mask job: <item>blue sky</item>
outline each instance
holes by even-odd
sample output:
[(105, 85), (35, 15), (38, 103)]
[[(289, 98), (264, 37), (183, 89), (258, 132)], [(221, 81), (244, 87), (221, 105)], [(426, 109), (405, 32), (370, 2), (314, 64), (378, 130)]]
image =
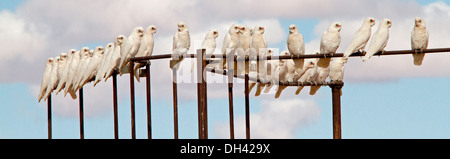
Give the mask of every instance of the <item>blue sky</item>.
[[(380, 67), (379, 63), (385, 62), (393, 67), (403, 64), (392, 65), (391, 61), (405, 59), (412, 63), (409, 56), (377, 58), (371, 63), (362, 66), (356, 59), (348, 65), (342, 99), (342, 138), (450, 138), (449, 116), (450, 110), (448, 94), (450, 94), (450, 72), (428, 73), (438, 65), (425, 61), (423, 67), (406, 66), (399, 70)], [(92, 36), (90, 42), (72, 34), (63, 34), (56, 44), (62, 44), (48, 50), (42, 49), (32, 56), (37, 60), (25, 61), (34, 64), (23, 71), (30, 69), (30, 79), (23, 79), (24, 75), (15, 75), (10, 78), (0, 78), (0, 138), (47, 138), (47, 111), (45, 102), (37, 103), (35, 87), (39, 86), (44, 63), (42, 59), (57, 55), (61, 50), (85, 46), (92, 48), (98, 45), (104, 45), (109, 41)], [(309, 96), (305, 90), (298, 96), (293, 96), (294, 88), (287, 89), (284, 93), (291, 94), (276, 100), (302, 100), (314, 103), (312, 107), (320, 112), (315, 116), (298, 119), (300, 123), (289, 125), (293, 130), (287, 137), (300, 139), (311, 138), (328, 139), (332, 137), (331, 89), (323, 86), (315, 96)], [(113, 115), (111, 101), (110, 80), (98, 87), (89, 86), (85, 91), (85, 138), (113, 139)], [(152, 79), (152, 95), (152, 110), (153, 138), (173, 138), (173, 118), (171, 92), (171, 85), (164, 86), (160, 83), (161, 79)], [(76, 101), (58, 96), (53, 105), (53, 138), (62, 138), (75, 139), (79, 138), (78, 106)], [(297, 24), (305, 39), (306, 46), (315, 46), (318, 37), (316, 29), (323, 28), (322, 24), (329, 22), (333, 18), (323, 17), (270, 17), (268, 21), (275, 19), (286, 32), (289, 24)], [(228, 126), (228, 97), (219, 95), (208, 99), (209, 138), (227, 138), (219, 132), (224, 130), (223, 126)], [(197, 105), (196, 100), (181, 92), (179, 102), (179, 138), (197, 138)], [(128, 74), (119, 78), (119, 138), (131, 138), (129, 95), (125, 94), (130, 90), (127, 86)], [(137, 138), (147, 138), (145, 97), (143, 93), (144, 85), (140, 83), (137, 86), (136, 110)], [(244, 99), (242, 93), (244, 88), (238, 84), (235, 88), (235, 116), (236, 136), (242, 136), (243, 123), (240, 119), (244, 114)], [(268, 101), (274, 101), (273, 94), (254, 97), (251, 91), (250, 103), (252, 115), (260, 116), (266, 110)], [(9, 10), (14, 16), (17, 8), (24, 7), (33, 7), (32, 3), (25, 6), (29, 1), (0, 1), (0, 11)], [(440, 2), (450, 6), (450, 1), (432, 1), (419, 0), (410, 2), (417, 3), (418, 7), (426, 8)], [(252, 17), (241, 19), (232, 16), (213, 27), (229, 26), (233, 22), (249, 21)], [(214, 96), (216, 91), (226, 94), (226, 84), (217, 84), (208, 86), (212, 88), (209, 95)], [(354, 22), (359, 25), (362, 19), (343, 14), (340, 19), (350, 26)], [(169, 29), (162, 28), (155, 38), (171, 42)], [(388, 49), (409, 48), (408, 41), (403, 43), (392, 40)], [(31, 24), (43, 24), (34, 22), (24, 13), (17, 13), (16, 18)], [(276, 138), (276, 134), (254, 132), (265, 128), (254, 128), (251, 133), (267, 138)], [(360, 66), (367, 71), (374, 67), (373, 73), (380, 76), (381, 80), (374, 80), (370, 73), (365, 74), (356, 68)], [(286, 35), (281, 40), (269, 46), (285, 49)], [(130, 28), (103, 31), (112, 38), (116, 33)], [(449, 47), (435, 40), (430, 42), (430, 47)], [(157, 67), (164, 64), (156, 64), (152, 68), (152, 76), (160, 76)], [(449, 57), (444, 55), (427, 55), (425, 60), (436, 61), (434, 57)], [(44, 28), (42, 34), (54, 34), (40, 25), (32, 25), (38, 30)], [(225, 33), (221, 29), (216, 43), (221, 44)], [(194, 88), (188, 84), (180, 84), (179, 90)], [(423, 15), (431, 20), (435, 14), (424, 11)], [(146, 25), (153, 22), (137, 20), (138, 25)], [(340, 49), (344, 49), (347, 43), (344, 36)], [(105, 93), (104, 98), (96, 98), (95, 93)], [(196, 38), (195, 27), (201, 24), (192, 24), (193, 33)], [(343, 37), (346, 32), (353, 33), (352, 28), (341, 32)], [(408, 16), (394, 15), (393, 19), (400, 19)], [(0, 61), (0, 66), (8, 65), (9, 61)], [(450, 34), (444, 33), (443, 38), (450, 39)], [(375, 17), (385, 16), (374, 11)], [(173, 17), (169, 16), (168, 20), (177, 19), (177, 14)], [(402, 33), (391, 33), (392, 38)], [(80, 18), (80, 22), (93, 20)], [(270, 117), (278, 118), (278, 116), (269, 113)], [(157, 50), (168, 50), (160, 46)], [(7, 57), (7, 54), (0, 54), (0, 57)], [(154, 23), (164, 28), (164, 24)], [(8, 31), (0, 28), (0, 33)], [(394, 1), (401, 4), (404, 0)], [(204, 37), (204, 31), (198, 35)], [(281, 118), (272, 121), (283, 121)], [(96, 26), (92, 26), (93, 30), (97, 30)], [(430, 29), (434, 23), (430, 22)], [(272, 129), (284, 128), (280, 126)], [(268, 27), (276, 28), (276, 25)], [(128, 34), (127, 31), (120, 34)], [(439, 36), (434, 34), (435, 39)], [(48, 51), (59, 51), (54, 53)], [(52, 19), (47, 23), (52, 23)]]

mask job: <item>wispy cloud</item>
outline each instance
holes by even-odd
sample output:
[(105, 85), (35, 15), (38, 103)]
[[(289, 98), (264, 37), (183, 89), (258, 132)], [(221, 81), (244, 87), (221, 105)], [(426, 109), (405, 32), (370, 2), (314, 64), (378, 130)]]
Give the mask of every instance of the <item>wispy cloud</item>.
[[(317, 122), (321, 111), (319, 106), (313, 101), (289, 98), (290, 99), (274, 100), (262, 100), (261, 110), (259, 112), (250, 114), (251, 138), (259, 139), (268, 138), (275, 138), (284, 139), (295, 138), (296, 133), (300, 130), (307, 127), (309, 125)], [(214, 135), (218, 138), (229, 138), (229, 123), (216, 123), (214, 127)], [(245, 138), (245, 116), (238, 116), (235, 121), (235, 138)]]

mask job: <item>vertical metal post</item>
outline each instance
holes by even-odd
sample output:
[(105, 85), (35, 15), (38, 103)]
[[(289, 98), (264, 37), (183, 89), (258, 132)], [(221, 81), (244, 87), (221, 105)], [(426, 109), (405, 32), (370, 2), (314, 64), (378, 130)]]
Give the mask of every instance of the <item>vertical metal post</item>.
[(173, 76), (173, 105), (174, 123), (174, 138), (177, 139), (178, 139), (178, 116), (177, 111), (178, 113), (177, 106), (178, 102), (177, 97), (177, 70), (175, 66), (172, 70)]
[(47, 99), (47, 113), (48, 117), (47, 115), (48, 121), (48, 139), (52, 139), (52, 120), (51, 111), (52, 113), (51, 108), (51, 95), (50, 93)]
[(118, 139), (118, 112), (117, 91), (117, 71), (114, 71), (112, 75), (113, 89), (113, 105), (114, 121), (114, 138), (117, 139)]
[(204, 118), (203, 116), (204, 122), (204, 138), (207, 139), (208, 139), (208, 119), (207, 102), (207, 84), (206, 79), (207, 81), (206, 74), (206, 69), (205, 71), (206, 66), (206, 62), (205, 49), (203, 49), (201, 50), (202, 58), (202, 64), (201, 62), (202, 68), (202, 83), (203, 93), (202, 97), (203, 103), (203, 109)]
[(206, 139), (208, 138), (207, 131), (207, 106), (206, 99), (207, 97), (205, 73), (204, 72), (206, 65), (206, 60), (204, 60), (204, 57), (205, 49), (201, 49), (197, 50), (197, 75), (198, 84), (197, 82), (198, 102), (198, 107), (199, 135), (199, 139)]
[(230, 127), (230, 139), (234, 139), (234, 129), (233, 104), (233, 82), (234, 68), (230, 66), (234, 66), (234, 60), (227, 60), (228, 62), (228, 89), (229, 105), (229, 109)]
[(150, 62), (148, 62), (146, 66), (146, 85), (147, 109), (147, 125), (148, 135), (148, 139), (152, 139), (151, 128), (151, 92), (150, 75)]
[(245, 74), (245, 85), (243, 86), (245, 86), (244, 90), (245, 88), (245, 112), (246, 128), (246, 139), (250, 139), (250, 115), (249, 110), (250, 112), (249, 103), (249, 75), (247, 74)]
[(332, 93), (332, 99), (333, 107), (332, 105), (333, 113), (333, 138), (336, 139), (340, 139), (342, 138), (341, 133), (341, 101), (340, 103), (341, 91), (342, 85), (331, 85)]
[(130, 99), (131, 105), (131, 128), (132, 134), (131, 132), (132, 139), (136, 139), (136, 135), (135, 120), (135, 98), (134, 81), (134, 61), (130, 61), (129, 69), (130, 73), (130, 93), (131, 101)]
[(80, 88), (79, 91), (79, 110), (80, 126), (80, 139), (84, 139), (84, 117), (83, 113), (84, 115), (83, 104), (83, 88)]

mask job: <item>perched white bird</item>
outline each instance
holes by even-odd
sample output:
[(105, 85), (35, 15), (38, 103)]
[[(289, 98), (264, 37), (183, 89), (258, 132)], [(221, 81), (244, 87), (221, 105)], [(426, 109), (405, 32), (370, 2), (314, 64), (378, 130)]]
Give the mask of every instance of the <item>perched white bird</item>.
[[(310, 81), (315, 83), (322, 82), (326, 82), (326, 80), (329, 76), (330, 72), (330, 67), (321, 67), (318, 65), (317, 64), (317, 69), (315, 73), (312, 77), (314, 79), (310, 79)], [(321, 86), (312, 86), (311, 85), (309, 94), (314, 96), (318, 89), (319, 90)], [(319, 59), (319, 61), (318, 64), (320, 61)]]
[(392, 23), (390, 19), (385, 18), (379, 25), (378, 29), (377, 30), (374, 34), (372, 39), (371, 40), (370, 45), (365, 55), (362, 60), (364, 62), (366, 61), (379, 51), (383, 51), (386, 46), (387, 43), (389, 38), (389, 28), (391, 27)]
[(125, 43), (126, 37), (123, 35), (119, 35), (115, 38), (114, 43), (114, 50), (110, 53), (112, 53), (109, 60), (107, 58), (106, 64), (106, 68), (107, 70), (104, 77), (106, 79), (103, 81), (106, 81), (113, 73), (118, 68), (120, 64), (121, 51), (124, 41)]
[(347, 48), (344, 53), (344, 58), (348, 58), (351, 54), (357, 51), (363, 51), (367, 43), (370, 38), (371, 34), (371, 29), (374, 24), (375, 26), (375, 22), (374, 18), (370, 17), (369, 17), (365, 19), (361, 27), (357, 30), (353, 36), (352, 40), (350, 44)]
[[(286, 72), (284, 79), (284, 81), (280, 80), (280, 81), (285, 82), (291, 82), (296, 81), (302, 76), (310, 69), (314, 67), (315, 63), (313, 61), (309, 60), (304, 60), (303, 68), (299, 69), (297, 69), (296, 70), (294, 61), (291, 59), (285, 59)], [(275, 98), (279, 98), (279, 97), (284, 89), (287, 87), (285, 86), (278, 86), (277, 91), (275, 95)], [(282, 52), (281, 56), (282, 55), (290, 55), (290, 53), (288, 52)], [(280, 74), (280, 79), (282, 78)]]
[(126, 40), (123, 45), (123, 49), (121, 49), (121, 56), (119, 68), (120, 75), (121, 75), (129, 70), (128, 65), (129, 67), (129, 58), (135, 57), (135, 56), (137, 53), (140, 46), (141, 40), (141, 39), (143, 36), (143, 28), (139, 26), (139, 27), (134, 28)]
[(38, 97), (38, 102), (40, 102), (44, 95), (46, 91), (49, 81), (51, 72), (54, 59), (53, 57), (49, 57), (46, 63), (45, 71), (44, 71), (41, 83), (41, 85)]
[[(151, 25), (147, 27), (142, 38), (141, 39), (141, 43), (138, 51), (135, 57), (148, 56), (152, 55), (153, 51), (154, 43), (153, 34), (156, 33), (156, 27), (153, 25)], [(138, 82), (140, 81), (139, 76), (140, 76), (140, 72), (138, 70), (141, 66), (141, 64), (140, 63), (136, 63), (134, 67), (134, 75)]]
[[(333, 22), (329, 27), (327, 31), (324, 32), (321, 38), (320, 49), (320, 53), (323, 54), (329, 55), (333, 55), (339, 47), (341, 40), (340, 34), (341, 26), (342, 26), (340, 22)], [(327, 68), (329, 65), (331, 58), (320, 58), (317, 65), (320, 67)]]
[(49, 80), (47, 86), (46, 91), (43, 96), (44, 102), (47, 98), (57, 86), (58, 80), (58, 66), (60, 58), (60, 56), (58, 56), (53, 59), (55, 59), (52, 64), (52, 68), (50, 73)]
[(56, 89), (55, 88), (55, 92), (56, 96), (63, 88), (65, 88), (69, 74), (68, 71), (74, 55), (75, 55), (76, 50), (75, 49), (71, 49), (67, 55), (66, 61), (64, 66), (62, 70), (62, 75), (60, 76), (60, 80)]
[(96, 75), (100, 65), (100, 63), (104, 55), (104, 51), (102, 46), (97, 46), (99, 47), (96, 47), (95, 51), (85, 71), (84, 69), (84, 73), (80, 82), (78, 85), (78, 89), (79, 89), (92, 80), (95, 80), (95, 75)]
[(213, 54), (216, 48), (216, 39), (218, 36), (218, 30), (216, 29), (210, 29), (206, 36), (205, 37), (204, 41), (202, 43), (202, 49), (205, 49), (205, 54)]
[(343, 81), (344, 71), (344, 64), (348, 61), (344, 58), (334, 58), (330, 67), (330, 82)]
[(71, 62), (70, 67), (68, 73), (69, 77), (68, 77), (65, 89), (65, 97), (70, 91), (70, 95), (71, 93), (73, 99), (75, 99), (73, 95), (77, 93), (76, 92), (74, 88), (73, 90), (74, 83), (75, 85), (74, 81), (77, 76), (78, 73), (79, 75), (79, 72), (77, 72), (78, 66), (81, 65), (81, 55), (87, 54), (89, 52), (89, 48), (87, 47), (83, 47), (82, 49), (76, 52), (75, 53)]
[[(277, 83), (281, 82), (285, 83), (288, 82), (292, 82), (294, 81), (294, 77), (296, 74), (295, 64), (292, 59), (284, 59), (279, 61), (278, 66), (276, 70), (274, 75), (272, 75), (272, 79), (274, 79), (274, 82), (278, 82)], [(280, 93), (288, 86), (282, 86), (278, 85), (275, 96), (275, 98), (280, 98), (278, 97), (282, 94)], [(284, 51), (280, 53), (280, 56), (290, 55), (291, 54), (287, 51)]]
[[(265, 39), (263, 35), (265, 30), (264, 31), (264, 27), (260, 26), (256, 26), (252, 35), (250, 46), (251, 49), (250, 54), (251, 52), (251, 56), (258, 56), (261, 58), (267, 56), (267, 45)], [(255, 63), (257, 63), (257, 75), (262, 77), (265, 78), (266, 72), (266, 61), (264, 60), (259, 60)]]
[[(56, 87), (55, 87), (54, 91), (56, 91), (60, 83), (62, 83), (64, 82), (60, 79), (64, 76), (62, 75), (66, 72), (64, 72), (64, 68), (67, 62), (67, 53), (61, 53), (60, 56), (60, 60), (59, 60), (57, 72), (58, 76), (58, 83), (56, 83)], [(56, 95), (56, 92), (55, 93)]]
[[(259, 96), (264, 87), (269, 86), (269, 87), (267, 91), (268, 93), (269, 89), (270, 91), (271, 85), (266, 83), (270, 82), (270, 80), (272, 69), (272, 62), (270, 61), (266, 61), (259, 63), (264, 65), (259, 67), (260, 72), (258, 77), (261, 82), (258, 83), (256, 89), (255, 96)], [(262, 55), (265, 56), (271, 56), (274, 50), (268, 49), (266, 55)]]
[[(253, 32), (252, 29), (244, 25), (240, 29), (241, 36), (240, 34), (237, 44), (237, 48), (236, 50), (238, 59), (242, 59), (246, 57), (249, 57), (250, 53), (250, 45), (252, 33)], [(241, 62), (237, 62), (237, 74), (248, 74), (249, 72), (249, 62), (247, 61), (239, 61)]]
[[(344, 71), (344, 64), (348, 61), (344, 58), (340, 57), (341, 58), (334, 58), (330, 67), (330, 82), (334, 82), (341, 81), (341, 82), (343, 81)], [(340, 94), (342, 97), (342, 88)]]
[[(306, 65), (304, 65), (303, 69), (306, 70), (301, 76), (297, 76), (294, 80), (302, 83), (305, 82), (311, 82), (311, 79), (315, 76), (318, 66), (317, 68), (317, 63), (318, 59), (307, 59), (304, 61)], [(304, 87), (305, 86), (299, 86), (296, 91), (295, 93), (297, 96), (300, 92)], [(309, 69), (306, 69), (306, 67), (309, 67)]]
[(240, 35), (240, 26), (237, 24), (232, 24), (229, 29), (228, 33), (225, 36), (223, 42), (222, 51), (222, 55), (226, 55), (226, 56), (227, 58), (224, 58), (221, 59), (221, 63), (219, 66), (220, 69), (223, 69), (225, 65), (227, 65), (226, 61), (228, 60), (226, 59), (232, 59), (230, 58), (234, 57), (234, 52), (237, 47), (238, 40)]
[(174, 57), (173, 62), (174, 60), (173, 66), (177, 71), (179, 67), (184, 55), (186, 55), (189, 50), (190, 46), (190, 36), (188, 26), (182, 21), (181, 21), (177, 24), (178, 28), (178, 29), (173, 38), (173, 55)]
[(99, 83), (103, 78), (106, 73), (107, 69), (106, 70), (108, 60), (109, 60), (112, 53), (114, 49), (114, 43), (108, 43), (105, 47), (103, 55), (98, 68), (96, 75), (95, 74), (94, 87), (95, 87), (97, 83)]
[[(291, 56), (295, 56), (304, 55), (305, 53), (304, 39), (302, 35), (299, 31), (297, 26), (293, 24), (292, 23), (289, 27), (289, 35), (287, 41), (287, 46)], [(302, 64), (304, 63), (304, 59), (294, 59), (295, 67), (295, 68), (300, 69), (298, 68), (303, 68)]]
[(92, 59), (93, 53), (94, 50), (90, 49), (89, 52), (81, 54), (79, 66), (78, 65), (77, 72), (78, 72), (74, 79), (73, 86), (74, 87), (72, 87), (74, 91), (78, 91), (79, 88), (82, 88), (80, 87), (78, 87), (83, 77), (86, 73), (87, 68), (91, 59)]
[(411, 47), (415, 52), (415, 54), (413, 54), (414, 64), (415, 65), (420, 66), (422, 63), (425, 55), (423, 52), (426, 48), (427, 50), (429, 36), (428, 32), (426, 28), (425, 23), (421, 18), (417, 17), (415, 19), (415, 25), (411, 33)]
[[(216, 39), (218, 36), (218, 30), (216, 29), (210, 29), (206, 36), (205, 37), (204, 41), (202, 43), (202, 49), (205, 49), (205, 55), (212, 55), (214, 52), (216, 48)], [(193, 60), (192, 63), (191, 71), (192, 73), (195, 67), (195, 63)]]

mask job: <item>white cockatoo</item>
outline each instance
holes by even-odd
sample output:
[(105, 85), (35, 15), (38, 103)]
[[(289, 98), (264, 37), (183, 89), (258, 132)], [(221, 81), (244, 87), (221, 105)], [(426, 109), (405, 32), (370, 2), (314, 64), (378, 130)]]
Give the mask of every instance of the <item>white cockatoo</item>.
[(344, 71), (344, 64), (348, 61), (344, 58), (340, 58), (342, 57), (338, 58), (334, 58), (330, 67), (330, 82), (343, 81)]
[[(294, 80), (300, 82), (300, 83), (307, 82), (311, 82), (311, 79), (315, 76), (318, 66), (317, 68), (317, 63), (318, 59), (312, 58), (314, 59), (305, 59), (305, 61), (304, 61), (306, 65), (304, 65), (303, 69), (306, 70), (301, 76), (297, 76)], [(295, 93), (297, 96), (300, 92), (304, 87), (305, 86), (299, 86), (296, 91)], [(306, 69), (307, 68), (309, 69)]]
[(204, 41), (202, 43), (202, 49), (205, 49), (205, 54), (209, 55), (213, 54), (216, 48), (216, 38), (217, 38), (219, 34), (217, 29), (210, 29), (206, 36), (205, 37)]
[(129, 70), (131, 68), (128, 68), (129, 64), (129, 58), (135, 57), (135, 56), (137, 53), (140, 46), (141, 40), (141, 39), (143, 36), (143, 31), (144, 31), (143, 27), (142, 27), (138, 26), (140, 27), (135, 27), (126, 40), (123, 45), (123, 47), (121, 50), (121, 56), (119, 68), (120, 75), (121, 75)]
[(57, 86), (58, 82), (58, 68), (60, 57), (61, 56), (56, 56), (52, 64), (52, 68), (50, 74), (49, 82), (48, 82), (46, 91), (43, 96), (44, 102), (52, 92)]
[[(285, 83), (288, 82), (292, 82), (294, 81), (294, 77), (296, 74), (295, 64), (294, 63), (292, 59), (283, 59), (278, 62), (278, 66), (276, 69), (275, 73), (271, 76), (273, 80), (272, 81), (279, 84), (281, 82)], [(275, 98), (279, 98), (279, 97), (281, 93), (287, 86), (282, 86), (278, 85), (275, 96)], [(280, 53), (280, 56), (290, 55), (291, 54), (287, 51), (284, 51)]]
[[(268, 53), (267, 46), (265, 39), (263, 35), (265, 30), (264, 31), (264, 27), (260, 26), (256, 26), (252, 34), (250, 46), (250, 57), (254, 57), (249, 59), (253, 59), (257, 56), (261, 57), (259, 58), (263, 58), (268, 55), (266, 54)], [(260, 82), (265, 82), (267, 69), (266, 68), (266, 61), (264, 60), (259, 60), (257, 61), (256, 62), (256, 78), (260, 80), (262, 81)], [(250, 86), (249, 93), (253, 87), (254, 87), (255, 83), (251, 83)], [(261, 93), (260, 92), (261, 90), (260, 89), (258, 93), (258, 89), (256, 93), (257, 94)], [(259, 89), (264, 86), (265, 85), (261, 84)]]
[(108, 59), (110, 59), (110, 57), (114, 49), (114, 43), (108, 43), (105, 47), (103, 55), (98, 68), (97, 72), (95, 76), (94, 85), (93, 84), (94, 88), (98, 82), (99, 83), (103, 78), (106, 73), (107, 69), (106, 70)]
[(62, 74), (60, 77), (60, 80), (56, 89), (55, 88), (55, 92), (56, 96), (63, 88), (65, 88), (69, 74), (68, 72), (74, 55), (75, 55), (76, 50), (75, 49), (71, 49), (67, 55), (66, 61), (64, 66), (62, 70), (63, 73)]
[(357, 51), (363, 51), (367, 43), (370, 38), (371, 34), (371, 29), (374, 24), (375, 26), (375, 19), (371, 17), (369, 17), (365, 19), (361, 27), (357, 30), (353, 36), (352, 40), (350, 44), (347, 48), (344, 53), (344, 58), (348, 58), (351, 54)]
[(65, 97), (70, 91), (70, 95), (71, 93), (73, 99), (75, 99), (73, 95), (76, 94), (75, 88), (74, 90), (73, 87), (75, 83), (74, 82), (78, 74), (80, 74), (81, 73), (76, 71), (78, 71), (78, 66), (81, 65), (82, 65), (81, 56), (85, 55), (89, 53), (89, 48), (87, 47), (83, 47), (82, 49), (76, 52), (75, 53), (71, 62), (70, 67), (68, 72), (69, 76), (69, 77), (66, 82), (67, 82), (69, 83), (66, 83), (65, 92)]
[[(61, 82), (62, 83), (64, 82), (61, 80), (64, 74), (65, 74), (64, 69), (64, 68), (67, 63), (67, 53), (62, 53), (58, 56), (60, 56), (58, 67), (57, 73), (58, 75), (58, 83), (56, 83), (56, 86), (54, 90), (55, 92), (57, 89)], [(56, 91), (55, 93), (56, 96)]]
[[(341, 41), (340, 32), (342, 26), (340, 22), (333, 22), (329, 27), (323, 34), (321, 38), (320, 49), (320, 53), (322, 54), (329, 55), (333, 55), (339, 47)], [(329, 65), (331, 58), (320, 58), (317, 65), (320, 67), (327, 68)]]
[[(151, 25), (147, 27), (142, 38), (141, 39), (141, 43), (138, 51), (135, 57), (150, 56), (152, 55), (153, 51), (154, 43), (153, 34), (156, 33), (156, 27), (153, 25)], [(140, 76), (140, 72), (138, 70), (141, 66), (141, 64), (140, 63), (136, 63), (134, 67), (134, 71), (135, 71), (134, 75), (138, 82), (140, 81), (139, 76)]]
[(421, 65), (425, 55), (423, 52), (426, 48), (427, 50), (429, 36), (428, 32), (426, 28), (425, 23), (421, 18), (417, 17), (415, 19), (415, 25), (411, 33), (411, 49), (415, 51), (415, 54), (413, 54), (414, 65), (419, 66)]
[[(241, 35), (239, 37), (236, 50), (238, 59), (244, 59), (245, 57), (249, 57), (250, 53), (250, 45), (252, 33), (253, 32), (252, 29), (244, 25), (245, 26), (241, 26), (240, 31)], [(249, 61), (241, 61), (237, 62), (237, 74), (248, 74), (249, 72)]]
[(175, 70), (178, 70), (180, 66), (181, 61), (185, 58), (182, 57), (185, 56), (188, 52), (190, 48), (190, 35), (188, 27), (183, 21), (181, 21), (177, 24), (178, 28), (177, 31), (174, 36), (173, 39), (173, 64), (173, 68), (175, 68)]
[[(272, 62), (270, 61), (263, 61), (265, 62), (260, 61), (260, 64), (262, 64), (259, 68), (259, 78), (260, 82), (257, 85), (256, 89), (255, 96), (259, 96), (263, 90), (264, 87), (269, 86), (268, 90), (266, 91), (270, 90), (271, 86), (271, 85), (266, 83), (270, 82), (270, 78), (272, 70)], [(271, 56), (273, 52), (273, 50), (272, 49), (268, 49), (266, 55), (259, 55), (262, 56)]]
[[(330, 66), (328, 63), (328, 67), (321, 67), (318, 65), (317, 65), (317, 69), (312, 77), (314, 79), (310, 79), (310, 82), (318, 83), (319, 82), (326, 82), (326, 80), (329, 76), (330, 72)], [(318, 89), (319, 90), (321, 86), (312, 86), (311, 85), (309, 94), (314, 96)], [(319, 64), (320, 60), (319, 60), (318, 64)]]
[(223, 42), (222, 51), (222, 55), (226, 55), (226, 56), (227, 58), (221, 58), (221, 63), (219, 66), (220, 69), (223, 69), (225, 65), (227, 65), (226, 61), (228, 60), (226, 59), (230, 59), (234, 57), (234, 54), (235, 50), (237, 47), (238, 40), (240, 36), (240, 26), (237, 24), (232, 24), (229, 29), (228, 33), (225, 36)]
[(42, 78), (41, 85), (38, 97), (38, 102), (40, 102), (44, 95), (46, 91), (49, 81), (51, 72), (54, 59), (55, 58), (51, 57), (46, 61), (46, 65)]
[(93, 49), (90, 49), (89, 52), (85, 53), (86, 54), (81, 54), (79, 66), (77, 69), (77, 73), (78, 71), (76, 78), (74, 80), (73, 87), (74, 91), (78, 91), (81, 87), (78, 87), (82, 79), (87, 73), (86, 71), (92, 58), (94, 51)]
[(122, 35), (119, 35), (115, 38), (114, 43), (114, 50), (110, 53), (112, 53), (109, 60), (107, 58), (106, 65), (106, 72), (104, 78), (105, 78), (104, 82), (105, 81), (112, 75), (115, 70), (119, 68), (121, 55), (121, 51), (124, 43), (126, 40), (126, 36)]
[[(293, 24), (292, 23), (289, 27), (289, 33), (287, 41), (287, 46), (291, 56), (298, 56), (303, 55), (305, 54), (305, 50), (304, 39), (302, 35), (299, 31), (297, 26)], [(298, 68), (303, 68), (302, 64), (304, 63), (304, 59), (294, 59), (295, 67), (295, 68), (300, 69)]]
[[(256, 26), (252, 35), (250, 46), (251, 49), (250, 54), (251, 52), (251, 56), (259, 56), (260, 58), (264, 58), (268, 53), (267, 45), (263, 34), (265, 33), (264, 27), (260, 26)], [(265, 78), (266, 71), (266, 61), (264, 60), (259, 60), (255, 63), (257, 63), (257, 70), (258, 76), (260, 76), (263, 78)]]
[[(340, 57), (338, 58), (334, 58), (330, 67), (330, 82), (341, 82), (343, 81), (344, 71), (344, 65), (347, 61), (347, 59)], [(340, 94), (342, 97), (342, 88)]]
[[(291, 59), (285, 59), (286, 74), (285, 73), (284, 81), (282, 80), (281, 74), (280, 76), (280, 80), (281, 82), (292, 82), (296, 81), (302, 76), (310, 69), (314, 67), (315, 63), (309, 60), (304, 60), (305, 63), (301, 65), (304, 67), (300, 69), (297, 69), (296, 70), (294, 61)], [(279, 98), (282, 92), (287, 86), (278, 86), (277, 91), (275, 95), (275, 98)], [(279, 55), (290, 55), (290, 53), (286, 51)]]
[[(208, 56), (213, 54), (216, 48), (216, 38), (217, 38), (219, 34), (217, 29), (210, 29), (206, 36), (205, 37), (204, 42), (203, 40), (201, 49), (205, 49), (205, 55), (207, 55)], [(195, 63), (193, 60), (192, 63), (191, 71), (192, 73), (195, 67)]]
[(84, 69), (84, 73), (80, 82), (77, 87), (78, 89), (84, 86), (84, 85), (92, 80), (95, 80), (95, 78), (94, 78), (97, 73), (98, 70), (99, 72), (99, 67), (101, 63), (101, 61), (104, 55), (104, 50), (102, 46), (97, 46), (99, 47), (96, 47), (93, 55), (85, 71)]
[(362, 60), (364, 62), (371, 58), (373, 55), (380, 51), (383, 51), (386, 46), (387, 43), (389, 38), (389, 28), (391, 27), (392, 23), (390, 19), (384, 18), (380, 24), (377, 30), (374, 34), (370, 42), (370, 45), (365, 55)]

